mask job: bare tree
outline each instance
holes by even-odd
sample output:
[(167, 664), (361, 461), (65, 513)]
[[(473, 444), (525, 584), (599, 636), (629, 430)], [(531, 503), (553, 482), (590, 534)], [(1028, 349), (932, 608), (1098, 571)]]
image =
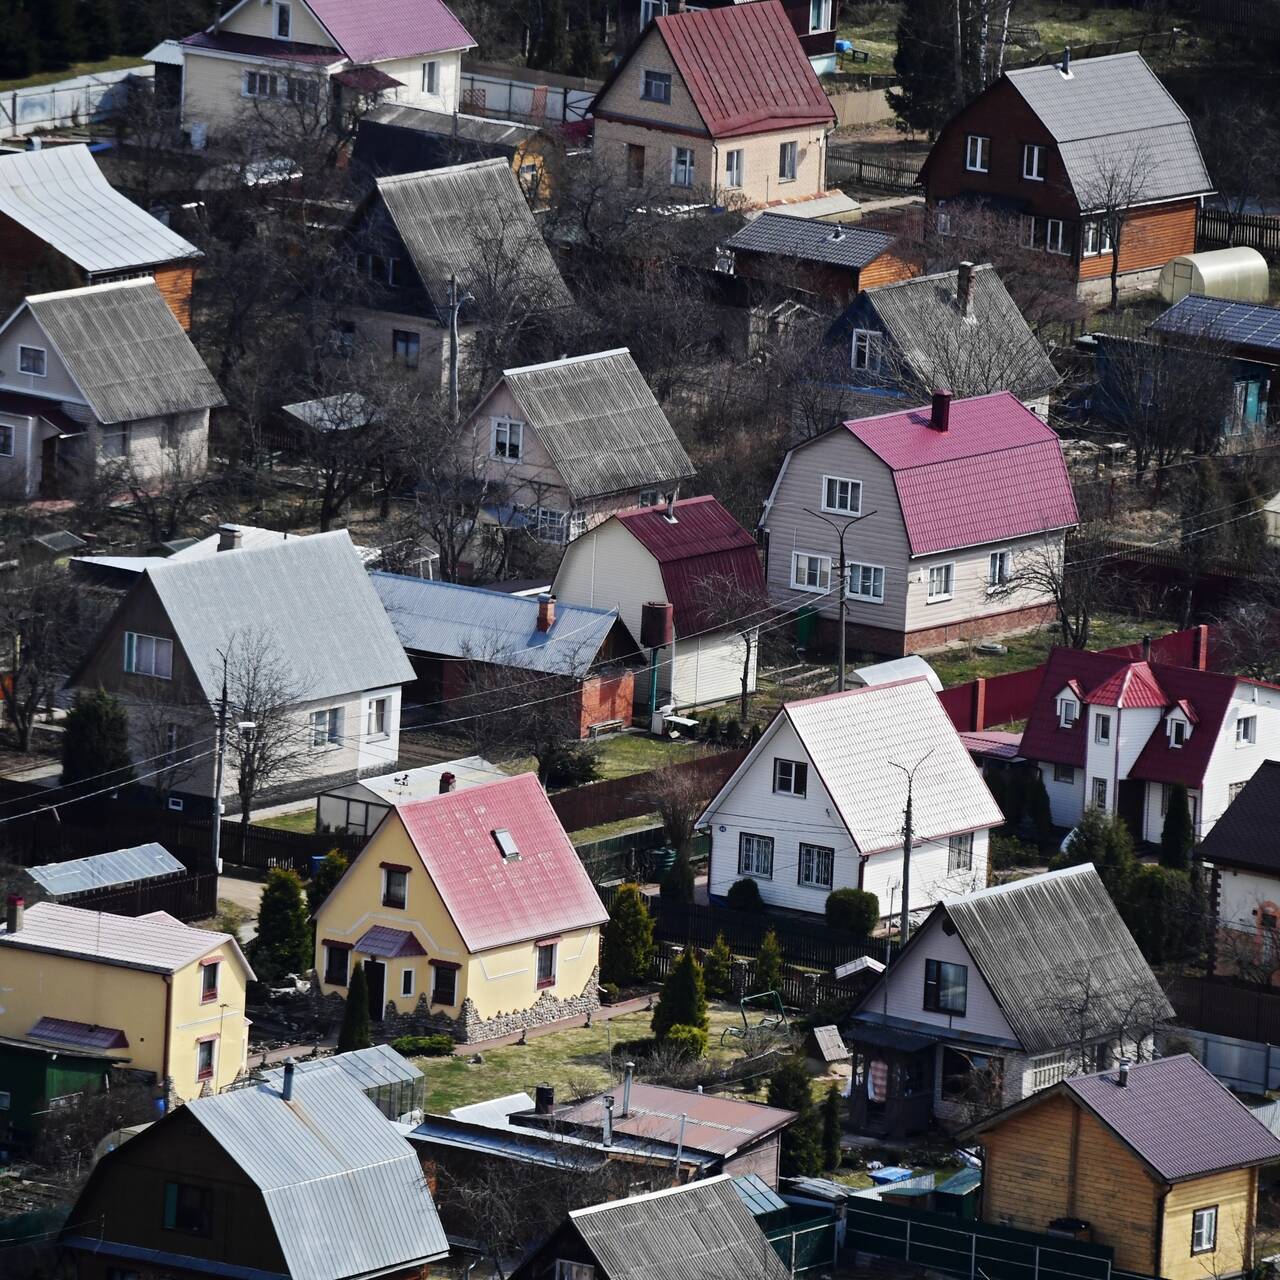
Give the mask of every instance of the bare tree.
[(680, 854), (687, 854), (694, 838), (697, 820), (717, 789), (690, 771), (682, 769), (664, 769), (654, 773), (646, 797), (661, 818), (668, 843)]
[(1228, 243), (1234, 243), (1236, 230), (1241, 219), (1258, 208), (1261, 202), (1277, 192), (1276, 174), (1280, 169), (1280, 117), (1268, 95), (1252, 92), (1246, 84), (1223, 85), (1218, 92), (1207, 96), (1202, 110), (1194, 123), (1218, 198), (1228, 215)]
[(1107, 583), (1091, 561), (1086, 538), (1081, 538), (1068, 547), (1064, 541), (1047, 534), (1041, 540), (1016, 553), (1006, 582), (989, 588), (992, 597), (1005, 600), (1016, 598), (1047, 600), (1055, 607), (1062, 643), (1069, 647), (1083, 649), (1088, 647), (1094, 615), (1105, 606)]
[(1113, 312), (1119, 305), (1119, 273), (1123, 234), (1133, 209), (1141, 200), (1158, 165), (1149, 150), (1141, 143), (1130, 145), (1124, 135), (1117, 135), (1105, 149), (1091, 159), (1091, 176), (1074, 189), (1081, 213), (1080, 233), (1087, 238), (1097, 236), (1096, 251), (1108, 254), (1110, 259), (1110, 305)]
[(131, 735), (135, 743), (142, 771), (148, 775), (147, 784), (164, 804), (171, 792), (196, 773), (200, 760), (206, 753), (196, 746), (196, 725), (207, 725), (207, 704), (200, 703), (185, 707), (159, 696), (122, 695), (121, 699), (127, 705)]
[(174, 538), (181, 532), (197, 503), (216, 487), (216, 481), (208, 474), (207, 447), (199, 447), (180, 435), (174, 447), (160, 449), (158, 470), (144, 473), (139, 470), (132, 455), (126, 463), (122, 477), (130, 494), (133, 509), (142, 517), (152, 542), (161, 542)]
[(1263, 590), (1258, 597), (1233, 601), (1218, 618), (1219, 640), (1225, 655), (1227, 668), (1247, 677), (1270, 682), (1280, 680), (1280, 592), (1275, 588), (1280, 576), (1280, 566), (1273, 564), (1277, 556), (1272, 552), (1273, 565), (1262, 575)]
[(701, 577), (696, 587), (698, 630), (721, 629), (734, 632), (741, 646), (739, 717), (743, 724), (748, 721), (757, 645), (761, 626), (767, 619), (771, 609), (768, 595), (763, 586), (745, 582), (736, 574), (728, 572), (711, 572)]

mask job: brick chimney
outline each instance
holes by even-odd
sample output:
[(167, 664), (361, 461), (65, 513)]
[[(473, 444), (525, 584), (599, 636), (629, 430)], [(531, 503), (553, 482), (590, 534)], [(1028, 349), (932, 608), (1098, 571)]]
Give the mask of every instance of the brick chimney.
[(451, 772), (446, 771), (441, 774), (439, 780), (439, 794), (447, 794), (453, 792), (456, 787), (456, 776)]
[(957, 301), (958, 309), (962, 317), (968, 317), (971, 312), (971, 292), (974, 264), (970, 261), (963, 261), (958, 264), (957, 275)]
[(18, 933), (23, 928), (25, 901), (21, 895), (13, 894), (8, 897), (7, 902), (6, 925), (8, 934)]
[(537, 631), (545, 633), (551, 629), (555, 621), (556, 602), (554, 596), (550, 594), (543, 594), (538, 597)]
[(952, 398), (952, 391), (945, 389), (938, 389), (933, 392), (929, 427), (935, 431), (946, 432), (949, 428), (949, 415)]
[(240, 549), (242, 542), (242, 531), (239, 526), (227, 523), (219, 525), (217, 530), (219, 538), (218, 551), (220, 552)]

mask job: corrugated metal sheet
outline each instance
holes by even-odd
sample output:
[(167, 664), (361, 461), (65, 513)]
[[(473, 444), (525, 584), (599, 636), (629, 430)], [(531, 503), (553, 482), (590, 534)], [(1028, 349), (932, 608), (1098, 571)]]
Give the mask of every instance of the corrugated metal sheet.
[[(323, 1070), (339, 1070), (362, 1091), (384, 1085), (411, 1082), (422, 1078), (423, 1073), (414, 1063), (405, 1058), (387, 1044), (380, 1044), (361, 1049), (335, 1054), (331, 1056), (306, 1059), (296, 1063), (295, 1070), (301, 1075)], [(262, 1082), (278, 1089), (283, 1081), (283, 1068), (279, 1067), (263, 1073)]]
[(1170, 705), (1171, 701), (1160, 686), (1149, 665), (1144, 661), (1130, 663), (1086, 694), (1085, 701), (1092, 705), (1103, 705), (1124, 708), (1141, 707), (1158, 708)]
[(377, 179), (377, 190), (435, 308), (445, 309), (450, 275), (456, 273), (461, 287), (476, 296), (482, 309), (495, 292), (518, 292), (524, 306), (536, 310), (571, 306), (573, 300), (550, 254), (509, 163), (501, 157), (434, 170)]
[(28, 1039), (99, 1051), (127, 1048), (129, 1044), (127, 1036), (122, 1029), (89, 1024), (76, 1021), (42, 1016), (28, 1031)]
[(219, 387), (152, 279), (143, 278), (29, 297), (26, 304), (56, 350), (100, 423), (109, 424), (210, 408), (226, 403)]
[(569, 1218), (609, 1280), (783, 1280), (790, 1275), (726, 1175), (572, 1212)]
[(229, 54), (235, 56), (260, 58), (310, 66), (326, 66), (342, 61), (342, 53), (332, 48), (300, 42), (279, 41), (273, 38), (228, 31), (201, 31), (183, 38), (180, 43), (186, 48)]
[(504, 371), (504, 380), (524, 417), (532, 427), (575, 501), (642, 488), (664, 488), (692, 478), (695, 468), (626, 348)]
[[(1026, 1053), (1034, 1054), (1062, 1047), (1064, 1041), (1090, 1041), (1141, 1025), (1151, 1025), (1174, 1018), (1173, 1010), (1092, 864), (1084, 864), (990, 888), (948, 902), (944, 908)], [(1091, 996), (1087, 1010), (1079, 1012), (1081, 985), (1087, 979)]]
[(481, 1102), (451, 1109), (449, 1114), (453, 1119), (495, 1128), (510, 1128), (510, 1117), (515, 1113), (534, 1110), (535, 1102), (527, 1093), (516, 1093), (486, 1100)]
[(724, 243), (732, 250), (773, 255), (860, 269), (875, 260), (893, 244), (897, 237), (881, 232), (861, 229), (854, 226), (774, 213), (766, 211), (745, 225)]
[(517, 147), (535, 136), (539, 131), (536, 126), (513, 121), (444, 112), (387, 102), (380, 104), (361, 119), (361, 126), (370, 123), (408, 129), (419, 132), (496, 146)]
[(157, 842), (89, 857), (28, 868), (28, 874), (50, 895), (59, 896), (185, 872), (185, 866)]
[(0, 211), (91, 274), (118, 271), (202, 256), (196, 248), (111, 187), (85, 145), (76, 144), (6, 155), (0, 162)]
[(1188, 294), (1163, 313), (1151, 326), (1152, 332), (1210, 339), (1215, 343), (1280, 352), (1280, 308)]
[(341, 1070), (320, 1070), (296, 1075), (292, 1102), (285, 1102), (275, 1086), (259, 1085), (189, 1102), (188, 1110), (260, 1189), (291, 1275), (316, 1280), (334, 1280), (407, 1266), (446, 1255), (449, 1247), (414, 1149)]
[(208, 699), (219, 696), (223, 660), (217, 655), (256, 635), (264, 636), (303, 690), (303, 700), (320, 700), (412, 681), (414, 673), (346, 530), (286, 540), (250, 551), (230, 551), (188, 561), (170, 561), (145, 572)]
[(424, 57), (435, 52), (474, 48), (476, 41), (442, 0), (308, 0), (308, 6), (354, 63), (370, 63), (392, 59)]

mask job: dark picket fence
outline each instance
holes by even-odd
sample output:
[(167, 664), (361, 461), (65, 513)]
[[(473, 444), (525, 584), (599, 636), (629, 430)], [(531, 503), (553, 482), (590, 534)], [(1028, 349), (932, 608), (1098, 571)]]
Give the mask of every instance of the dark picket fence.
[(1252, 247), (1270, 258), (1280, 257), (1280, 218), (1264, 215), (1237, 215), (1221, 208), (1200, 208), (1197, 213), (1196, 244), (1198, 250), (1238, 246)]
[(1280, 991), (1217, 978), (1184, 974), (1166, 983), (1166, 992), (1180, 1022), (1191, 1028), (1217, 1035), (1280, 1046)]
[[(802, 973), (784, 967), (781, 983), (777, 989), (785, 1006), (791, 1009), (810, 1010), (822, 1004), (851, 998), (864, 989), (859, 980), (839, 981), (828, 974)], [(668, 949), (661, 949), (655, 959), (652, 977), (661, 984), (669, 976), (678, 958), (678, 953)], [(738, 961), (742, 995), (760, 992), (755, 960)]]
[(830, 145), (827, 152), (827, 167), (828, 181), (836, 185), (851, 184), (902, 192), (915, 192), (918, 188), (918, 168), (870, 158), (863, 155), (855, 148)]
[(124, 886), (116, 886), (74, 895), (61, 896), (58, 901), (69, 906), (119, 915), (135, 917), (162, 910), (184, 922), (211, 919), (217, 912), (217, 875), (211, 871), (201, 873), (188, 872), (158, 881), (140, 881)]

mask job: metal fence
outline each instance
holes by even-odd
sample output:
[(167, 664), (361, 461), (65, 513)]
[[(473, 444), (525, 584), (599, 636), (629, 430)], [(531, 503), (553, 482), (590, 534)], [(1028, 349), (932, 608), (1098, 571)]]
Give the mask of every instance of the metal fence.
[[(620, 881), (654, 882), (658, 878), (655, 852), (666, 845), (665, 829), (660, 825), (653, 825), (605, 839), (576, 845), (579, 857), (598, 886)], [(706, 833), (698, 833), (691, 842), (690, 859), (695, 868), (706, 864), (709, 856), (710, 836)]]
[(808, 1214), (801, 1220), (793, 1221), (782, 1226), (766, 1228), (765, 1236), (793, 1277), (815, 1270), (829, 1269), (834, 1265), (836, 1254), (836, 1225), (832, 1215), (827, 1213), (818, 1218)]
[(827, 151), (827, 181), (836, 185), (852, 184), (903, 192), (917, 192), (918, 168), (866, 157), (854, 147), (829, 145)]
[(21, 136), (43, 129), (66, 127), (82, 127), (114, 118), (127, 105), (131, 81), (154, 77), (154, 68), (147, 63), (135, 67), (80, 76), (50, 84), (30, 86), (0, 93), (0, 136)]

